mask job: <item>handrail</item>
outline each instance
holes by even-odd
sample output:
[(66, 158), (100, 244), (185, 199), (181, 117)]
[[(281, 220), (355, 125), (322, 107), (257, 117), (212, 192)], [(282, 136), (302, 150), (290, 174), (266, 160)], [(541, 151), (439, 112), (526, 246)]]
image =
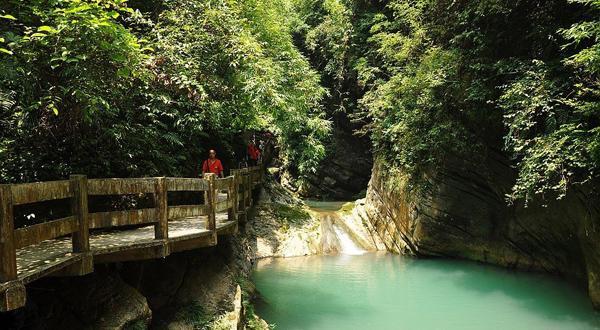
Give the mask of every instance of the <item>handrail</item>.
[(155, 180), (147, 178), (111, 178), (107, 179), (88, 179), (88, 195), (114, 195), (135, 194), (154, 193), (155, 187)]
[[(252, 189), (257, 185), (257, 179), (262, 177), (261, 166), (231, 170), (231, 176), (224, 178), (218, 178), (210, 174), (202, 178), (179, 178), (173, 177), (88, 179), (82, 175), (74, 175), (67, 180), (18, 184), (0, 184), (0, 312), (20, 307), (24, 304), (24, 280), (19, 277), (16, 255), (18, 250), (50, 240), (71, 235), (72, 258), (77, 258), (83, 266), (75, 273), (82, 275), (93, 270), (92, 252), (90, 248), (90, 230), (111, 228), (116, 230), (123, 226), (154, 224), (154, 241), (169, 245), (169, 220), (183, 219), (189, 217), (208, 216), (206, 228), (216, 240), (217, 233), (216, 214), (227, 210), (227, 222), (235, 224), (246, 219), (246, 213), (252, 202)], [(65, 199), (70, 199), (71, 214), (62, 218), (21, 228), (14, 229), (14, 206)], [(89, 213), (88, 208), (88, 196), (131, 195), (136, 194), (152, 194), (155, 206), (150, 208)], [(167, 193), (181, 191), (204, 192), (204, 204), (168, 206)], [(53, 265), (55, 271), (62, 268)], [(170, 254), (167, 249), (163, 256)], [(175, 239), (181, 241), (181, 236)]]
[(200, 178), (182, 178), (166, 177), (166, 182), (168, 191), (204, 191), (208, 190), (208, 184), (207, 180)]
[(69, 216), (64, 218), (58, 219), (43, 223), (37, 224), (23, 228), (15, 229), (15, 248), (17, 249), (31, 245), (37, 244), (45, 240), (67, 235), (78, 231), (77, 222), (75, 216)]
[(12, 203), (14, 205), (19, 205), (45, 201), (70, 198), (72, 197), (72, 193), (69, 180), (66, 180), (58, 181), (42, 182), (19, 184), (11, 185)]

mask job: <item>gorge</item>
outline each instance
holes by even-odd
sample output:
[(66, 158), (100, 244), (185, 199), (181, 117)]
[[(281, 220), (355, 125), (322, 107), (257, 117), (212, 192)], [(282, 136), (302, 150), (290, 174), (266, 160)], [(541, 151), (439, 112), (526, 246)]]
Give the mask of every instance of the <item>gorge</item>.
[[(0, 325), (13, 329), (77, 328), (158, 329), (266, 329), (270, 321), (285, 329), (353, 327), (372, 328), (507, 328), (560, 329), (599, 328), (600, 288), (600, 2), (596, 0), (269, 0), (51, 0), (4, 0), (0, 5), (0, 244), (0, 288), (26, 290), (26, 306), (0, 314)], [(24, 264), (15, 251), (27, 246), (44, 247), (48, 238), (72, 242), (66, 258), (82, 252), (83, 213), (118, 212), (128, 221), (91, 220), (93, 234), (169, 221), (168, 204), (207, 216), (211, 208), (203, 194), (217, 196), (224, 191), (200, 180), (208, 152), (220, 159), (227, 175), (254, 162), (246, 151), (255, 144), (262, 149), (262, 181), (249, 198), (256, 202), (236, 231), (218, 237), (216, 226), (204, 246), (172, 242), (186, 247), (170, 253), (167, 227), (146, 228), (161, 245), (154, 260), (85, 261), (93, 273), (51, 270), (53, 275), (79, 275), (18, 282)], [(142, 190), (99, 189), (72, 209), (76, 195), (67, 179), (76, 173), (97, 182), (143, 180)], [(42, 193), (18, 194), (22, 187), (46, 187), (58, 184), (61, 194)], [(170, 196), (159, 184), (172, 180), (189, 184)], [(35, 240), (26, 240), (23, 232), (36, 233)]]

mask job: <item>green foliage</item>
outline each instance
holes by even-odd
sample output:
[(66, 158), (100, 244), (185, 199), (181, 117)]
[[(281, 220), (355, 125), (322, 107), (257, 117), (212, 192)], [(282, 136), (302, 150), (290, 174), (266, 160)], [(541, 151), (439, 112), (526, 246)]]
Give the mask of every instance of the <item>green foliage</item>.
[(566, 39), (559, 62), (554, 59), (544, 61), (535, 60), (518, 68), (518, 75), (504, 90), (501, 100), (501, 105), (505, 111), (505, 121), (509, 130), (506, 139), (507, 145), (518, 158), (519, 176), (513, 190), (512, 199), (521, 198), (530, 199), (537, 195), (550, 194), (558, 199), (564, 197), (571, 185), (584, 183), (595, 178), (600, 162), (600, 45), (600, 21), (597, 17), (600, 12), (600, 1), (575, 0), (570, 2), (587, 5), (591, 17), (596, 16), (595, 20), (585, 20), (575, 23), (568, 28), (559, 31)]
[(181, 320), (195, 329), (209, 329), (212, 321), (213, 321), (213, 317), (209, 316), (204, 310), (200, 303), (195, 301), (190, 304), (179, 309), (176, 316), (175, 316), (177, 320)]
[(275, 134), (287, 165), (302, 173), (313, 172), (325, 152), (322, 143), (329, 133), (329, 122), (325, 120), (319, 104), (324, 92), (317, 75), (293, 44), (288, 20), (290, 7), (285, 0), (276, 3), (259, 1), (176, 0), (153, 6), (137, 2), (82, 0), (22, 1), (10, 0), (0, 5), (0, 162), (0, 179), (5, 181), (42, 180), (65, 176), (74, 172), (97, 176), (192, 175), (207, 149), (217, 147), (221, 152), (220, 156), (233, 162), (233, 152), (241, 133), (251, 130), (270, 131)]
[(438, 166), (447, 154), (464, 153), (468, 134), (463, 126), (453, 118), (446, 108), (448, 100), (439, 94), (439, 90), (446, 87), (448, 78), (455, 69), (456, 58), (454, 54), (433, 47), (422, 57), (420, 62), (404, 67), (403, 73), (394, 75), (386, 82), (369, 92), (363, 99), (364, 106), (369, 109), (373, 122), (372, 138), (377, 151), (386, 156), (388, 162), (400, 168), (417, 180), (423, 171)]
[(4, 181), (45, 180), (79, 172), (94, 176), (191, 175), (207, 149), (217, 147), (223, 156), (235, 152), (241, 133), (251, 130), (274, 132), (285, 164), (294, 173), (306, 174), (315, 171), (324, 155), (330, 124), (325, 114), (337, 122), (347, 113), (372, 140), (376, 153), (395, 169), (407, 174), (408, 187), (419, 187), (428, 173), (453, 160), (475, 162), (486, 157), (487, 150), (504, 148), (513, 157), (518, 176), (510, 199), (530, 199), (537, 195), (561, 198), (572, 185), (596, 180), (600, 153), (600, 19), (599, 0), (502, 1), (396, 0), (385, 2), (366, 0), (237, 0), (173, 0), (153, 3), (121, 0), (6, 0), (0, 6), (0, 179)]
[(293, 206), (282, 204), (277, 203), (272, 205), (277, 220), (285, 224), (290, 223), (294, 225), (300, 225), (308, 222), (311, 218), (310, 214), (300, 206)]
[(311, 0), (297, 0), (303, 20), (297, 25), (312, 61), (324, 72), (325, 82), (335, 81), (332, 94), (349, 96), (358, 100), (359, 108), (352, 113), (356, 119), (369, 122), (363, 131), (371, 135), (376, 154), (394, 169), (406, 174), (409, 188), (424, 186), (427, 172), (450, 162), (455, 166), (461, 162), (479, 163), (490, 149), (504, 148), (513, 157), (519, 174), (509, 199), (530, 199), (536, 196), (561, 198), (571, 185), (590, 181), (597, 177), (597, 165), (600, 159), (598, 129), (600, 54), (600, 2), (596, 0), (507, 1), (393, 0), (385, 3), (365, 0), (343, 0), (319, 2)]

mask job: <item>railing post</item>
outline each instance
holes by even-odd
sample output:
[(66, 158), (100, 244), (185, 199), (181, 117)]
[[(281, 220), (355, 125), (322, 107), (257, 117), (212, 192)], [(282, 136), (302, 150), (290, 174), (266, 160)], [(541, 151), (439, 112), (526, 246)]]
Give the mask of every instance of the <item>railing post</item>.
[(265, 172), (266, 169), (264, 168), (262, 162), (259, 166), (260, 170), (259, 168), (260, 173), (258, 174), (260, 174), (259, 179), (261, 183), (261, 185), (264, 180)]
[(154, 198), (156, 213), (157, 221), (154, 226), (156, 239), (168, 239), (168, 210), (167, 191), (166, 178), (161, 177), (156, 179), (155, 186)]
[(246, 184), (246, 204), (245, 206), (247, 211), (249, 209), (252, 204), (252, 172), (250, 171), (249, 170), (246, 176), (247, 183)]
[(250, 188), (248, 184), (249, 182), (249, 168), (245, 168), (242, 173), (241, 180), (243, 189), (241, 206), (243, 210), (243, 221), (246, 222), (248, 221), (248, 213), (249, 205), (248, 207), (249, 194)]
[(228, 194), (228, 198), (231, 202), (231, 206), (228, 210), (228, 220), (231, 221), (237, 221), (237, 185), (236, 183), (237, 175), (234, 174), (231, 181), (229, 185)]
[(84, 175), (71, 175), (70, 178), (73, 196), (71, 202), (71, 210), (77, 224), (77, 231), (72, 234), (72, 244), (74, 253), (86, 253), (90, 251), (89, 238), (88, 200), (87, 185), (87, 177)]
[(22, 282), (17, 280), (17, 274), (16, 251), (14, 239), (14, 219), (12, 193), (10, 185), (0, 185), (0, 282), (9, 282), (0, 293), (0, 311), (4, 312), (16, 309), (25, 305), (26, 297), (26, 289)]
[(234, 201), (233, 203), (235, 207), (235, 220), (239, 222), (241, 213), (240, 210), (242, 208), (240, 205), (240, 200), (239, 196), (240, 192), (242, 192), (241, 186), (242, 182), (241, 177), (242, 179), (242, 171), (241, 169), (237, 169), (232, 171), (232, 172), (234, 176)]
[(208, 190), (206, 194), (205, 203), (207, 208), (208, 218), (207, 229), (211, 231), (216, 231), (216, 208), (215, 179), (215, 175), (212, 173), (207, 173), (204, 177), (208, 182)]
[(0, 282), (8, 282), (17, 279), (16, 251), (14, 241), (14, 225), (13, 208), (11, 186), (6, 184), (0, 185), (0, 244)]

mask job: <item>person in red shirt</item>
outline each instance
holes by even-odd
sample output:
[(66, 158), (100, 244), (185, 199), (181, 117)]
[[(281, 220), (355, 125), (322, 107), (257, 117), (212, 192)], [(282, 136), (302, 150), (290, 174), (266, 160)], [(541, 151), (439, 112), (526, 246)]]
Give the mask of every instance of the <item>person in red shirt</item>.
[(203, 175), (207, 173), (213, 173), (218, 177), (224, 177), (223, 168), (221, 161), (217, 158), (216, 157), (216, 151), (212, 149), (209, 152), (209, 158), (207, 159), (203, 162), (202, 171)]
[(258, 165), (258, 162), (260, 158), (260, 154), (261, 154), (259, 149), (254, 142), (255, 141), (251, 141), (248, 145), (247, 151), (250, 161), (250, 166), (254, 166)]

